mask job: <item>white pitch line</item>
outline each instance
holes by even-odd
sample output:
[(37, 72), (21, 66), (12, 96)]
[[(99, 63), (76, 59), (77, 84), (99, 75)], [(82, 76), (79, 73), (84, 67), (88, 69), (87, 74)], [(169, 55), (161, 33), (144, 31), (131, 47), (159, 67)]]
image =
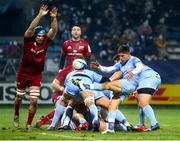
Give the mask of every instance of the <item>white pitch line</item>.
[[(54, 136), (58, 137), (62, 137), (72, 139), (70, 140), (75, 139), (88, 140), (100, 141), (104, 141), (104, 140), (94, 139), (96, 138), (91, 138), (77, 137), (69, 136), (57, 134), (41, 133), (39, 134), (43, 135)], [(108, 141), (110, 140), (105, 140), (107, 141)]]

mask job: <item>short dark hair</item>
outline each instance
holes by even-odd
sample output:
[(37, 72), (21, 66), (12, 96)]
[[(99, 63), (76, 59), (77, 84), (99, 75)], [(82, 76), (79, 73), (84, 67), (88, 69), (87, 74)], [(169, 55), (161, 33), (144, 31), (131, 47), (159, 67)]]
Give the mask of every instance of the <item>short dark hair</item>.
[(118, 53), (130, 53), (130, 51), (129, 46), (125, 44), (126, 45), (120, 45), (118, 49)]
[(117, 53), (113, 58), (114, 61), (118, 61), (119, 59), (119, 55)]
[(72, 27), (72, 28), (76, 26), (82, 28), (82, 25), (78, 24), (74, 24)]

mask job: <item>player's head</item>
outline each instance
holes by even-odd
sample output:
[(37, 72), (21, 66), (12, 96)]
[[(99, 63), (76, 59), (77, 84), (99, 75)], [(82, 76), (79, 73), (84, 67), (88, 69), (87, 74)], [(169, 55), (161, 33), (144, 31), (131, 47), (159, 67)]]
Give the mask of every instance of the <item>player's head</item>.
[(121, 63), (124, 63), (129, 60), (130, 56), (131, 56), (129, 46), (127, 45), (120, 45), (118, 49), (118, 55)]
[(74, 63), (72, 64), (74, 69), (77, 70), (82, 70), (87, 68), (87, 64), (85, 60), (83, 59), (76, 59), (72, 62)]
[(34, 36), (37, 43), (40, 44), (43, 42), (46, 34), (46, 32), (45, 28), (41, 26), (37, 26), (35, 29), (35, 31)]
[(117, 63), (119, 60), (119, 55), (117, 53), (113, 58), (114, 63)]
[(81, 27), (78, 25), (74, 25), (71, 30), (72, 39), (75, 41), (81, 40), (80, 39), (80, 37), (82, 32), (81, 31)]

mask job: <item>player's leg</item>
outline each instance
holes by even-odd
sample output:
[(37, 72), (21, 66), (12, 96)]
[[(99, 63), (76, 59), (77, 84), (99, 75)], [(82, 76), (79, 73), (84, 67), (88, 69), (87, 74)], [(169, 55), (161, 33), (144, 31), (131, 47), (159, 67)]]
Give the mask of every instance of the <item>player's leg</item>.
[(77, 86), (82, 90), (90, 89), (93, 90), (111, 90), (115, 92), (121, 92), (122, 89), (120, 88), (122, 88), (120, 82), (119, 84), (119, 80), (113, 81), (111, 82), (97, 83), (96, 82), (91, 84), (86, 84), (83, 82), (82, 81), (73, 79), (73, 83)]
[(73, 113), (74, 109), (76, 106), (76, 105), (81, 104), (73, 98), (71, 99), (70, 99), (67, 107), (66, 108), (65, 112), (64, 112), (62, 117), (61, 120), (61, 128), (66, 129), (68, 129), (69, 125), (72, 120)]
[(94, 94), (90, 91), (81, 91), (81, 95), (84, 101), (85, 106), (89, 109), (93, 119), (92, 122), (94, 132), (95, 131), (97, 131), (99, 127), (98, 112), (98, 110), (95, 104), (94, 98)]
[(143, 76), (141, 80), (137, 89), (138, 95), (138, 104), (140, 108), (142, 108), (143, 111), (146, 117), (150, 120), (151, 124), (150, 130), (156, 130), (160, 128), (160, 125), (159, 125), (155, 116), (154, 111), (150, 105), (149, 104), (150, 101), (152, 96), (159, 87), (161, 82), (161, 80), (159, 74), (152, 70), (147, 70), (149, 71), (144, 72), (142, 76)]
[(108, 110), (108, 132), (114, 132), (114, 126), (116, 115), (116, 110), (118, 107), (121, 101), (119, 98), (119, 97), (118, 93), (117, 95), (114, 95), (110, 103)]
[[(52, 110), (48, 112), (49, 113), (40, 117), (40, 118), (36, 123), (34, 127), (36, 128), (40, 128), (43, 124), (44, 125), (50, 124), (49, 125), (52, 123), (52, 119), (54, 115), (55, 111), (55, 109), (52, 109)], [(52, 93), (52, 100), (54, 104), (55, 106), (57, 101), (58, 101), (61, 96), (60, 97), (61, 93), (55, 91), (55, 92)]]
[(14, 125), (16, 128), (19, 127), (19, 112), (22, 101), (23, 98), (25, 94), (25, 90), (27, 82), (25, 78), (19, 73), (17, 75), (17, 86), (16, 95), (14, 103)]
[(110, 103), (110, 100), (105, 96), (103, 96), (99, 98), (95, 101), (96, 105), (98, 105), (106, 109), (107, 111)]
[(160, 127), (157, 121), (155, 116), (154, 111), (150, 105), (149, 106), (149, 102), (151, 99), (151, 95), (149, 94), (144, 93), (140, 93), (139, 95), (138, 93), (138, 98), (139, 104), (138, 104), (139, 106), (143, 111), (146, 117), (150, 120), (152, 129), (154, 128), (152, 127), (155, 127), (159, 129)]
[[(121, 93), (116, 93), (115, 92), (113, 93), (114, 95), (110, 103), (108, 111), (109, 111), (108, 116), (108, 127), (109, 131), (106, 132), (114, 132), (114, 125), (116, 116), (117, 112), (116, 114), (116, 108), (117, 110), (119, 105), (121, 101), (121, 99), (120, 94), (126, 93), (127, 94), (128, 94), (134, 91), (135, 90), (135, 86), (129, 81), (125, 79), (121, 79), (118, 81), (119, 83), (120, 84), (116, 83), (116, 86), (119, 86), (121, 89)], [(127, 122), (128, 121), (124, 122), (127, 123)]]
[(115, 93), (120, 93), (122, 90), (122, 85), (120, 81), (121, 80), (117, 80), (115, 81), (114, 81), (102, 83), (102, 88), (105, 90), (110, 90), (114, 92)]
[(40, 74), (38, 74), (35, 76), (33, 76), (29, 75), (28, 77), (28, 81), (29, 91), (30, 101), (28, 113), (28, 117), (26, 125), (26, 127), (28, 130), (31, 129), (31, 125), (33, 120), (36, 113), (38, 101), (38, 97), (40, 96), (40, 89), (42, 77), (42, 76), (41, 72)]
[(85, 108), (84, 104), (79, 104), (81, 105), (76, 106), (73, 112), (73, 117), (72, 118), (77, 121), (78, 121), (78, 125), (76, 129), (78, 131), (83, 130), (87, 130), (89, 125), (89, 124), (85, 118), (83, 114), (83, 110), (84, 111), (86, 107)]
[(39, 128), (44, 125), (48, 125), (49, 123), (49, 126), (52, 122), (52, 119), (54, 115), (55, 111), (55, 109), (51, 109), (53, 110), (49, 111), (49, 113), (40, 117), (40, 118), (36, 123), (34, 127), (37, 128)]
[(65, 108), (68, 104), (68, 101), (72, 98), (66, 93), (65, 92), (62, 96), (62, 98), (60, 98), (57, 102), (54, 115), (52, 121), (51, 125), (48, 127), (48, 131), (54, 131), (57, 124), (60, 119), (61, 116), (63, 115)]
[(37, 106), (38, 97), (40, 96), (40, 86), (31, 86), (30, 88), (29, 86), (30, 101), (28, 113), (28, 117), (26, 125), (28, 130), (29, 128), (30, 130), (32, 122), (35, 114), (36, 114)]
[[(145, 115), (142, 108), (138, 106), (139, 122), (138, 127), (143, 128), (145, 128)], [(138, 100), (137, 95), (138, 97), (137, 90), (135, 93), (136, 100), (137, 98), (137, 103), (139, 103)]]
[(74, 110), (73, 113), (73, 118), (72, 116), (73, 120), (75, 120), (77, 124), (77, 128), (76, 129), (77, 131), (84, 130), (88, 130), (90, 124), (89, 123), (85, 117), (86, 115), (87, 117), (87, 109), (85, 105), (83, 104), (85, 103), (81, 103), (81, 104), (76, 105)]
[(23, 98), (25, 94), (25, 90), (21, 89), (17, 89), (17, 92), (14, 103), (14, 122), (13, 122), (15, 127), (17, 127), (15, 128), (19, 127), (19, 111), (22, 101)]

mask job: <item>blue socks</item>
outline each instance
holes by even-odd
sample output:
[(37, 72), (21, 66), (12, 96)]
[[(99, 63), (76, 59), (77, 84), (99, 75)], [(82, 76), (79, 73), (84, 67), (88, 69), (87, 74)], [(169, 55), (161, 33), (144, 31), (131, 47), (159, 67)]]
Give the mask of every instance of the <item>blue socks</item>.
[(55, 111), (55, 113), (53, 117), (52, 122), (50, 126), (51, 127), (55, 127), (57, 123), (62, 115), (64, 111), (65, 107), (59, 104), (57, 104)]
[(95, 122), (93, 121), (98, 121), (98, 110), (96, 106), (94, 105), (96, 104), (91, 104), (93, 105), (89, 106), (89, 109), (93, 119), (92, 122), (93, 123)]
[(143, 111), (147, 117), (147, 119), (148, 117), (151, 123), (151, 126), (154, 126), (157, 122), (156, 118), (155, 117), (154, 112), (151, 106), (150, 105), (146, 105), (143, 109)]
[(63, 115), (62, 119), (61, 120), (61, 126), (68, 126), (72, 118), (73, 110), (74, 109), (70, 106), (67, 106), (66, 111)]
[(115, 117), (116, 120), (121, 122), (126, 121), (126, 119), (124, 115), (121, 111), (117, 109), (116, 112), (116, 119)]
[(109, 112), (108, 115), (108, 129), (113, 130), (114, 130), (114, 126), (116, 115), (116, 111), (112, 111), (114, 112)]
[(145, 121), (145, 116), (142, 108), (139, 107), (138, 111), (139, 115), (139, 125), (142, 126), (144, 125)]

